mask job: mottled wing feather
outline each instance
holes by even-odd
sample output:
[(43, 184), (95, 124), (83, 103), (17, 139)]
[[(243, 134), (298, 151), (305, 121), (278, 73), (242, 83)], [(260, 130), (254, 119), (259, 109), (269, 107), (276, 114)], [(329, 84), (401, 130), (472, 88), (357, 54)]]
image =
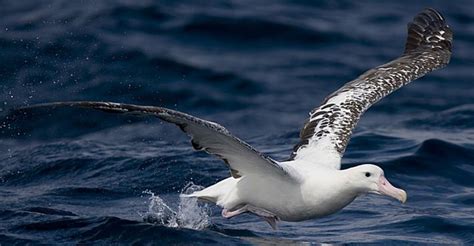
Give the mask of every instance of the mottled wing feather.
[(190, 136), (193, 147), (198, 150), (202, 150), (220, 157), (228, 166), (234, 178), (238, 178), (247, 174), (278, 175), (281, 177), (287, 177), (288, 175), (284, 168), (269, 157), (259, 152), (243, 141), (233, 135), (226, 129), (220, 125), (213, 122), (208, 121), (177, 111), (165, 108), (152, 106), (145, 106), (107, 102), (83, 101), (77, 101), (75, 102), (59, 102), (39, 104), (34, 105), (17, 109), (16, 112), (21, 111), (30, 110), (34, 108), (66, 106), (88, 108), (96, 109), (109, 112), (118, 113), (125, 113), (153, 115), (165, 121), (176, 124), (179, 128)]
[(301, 159), (338, 169), (340, 168), (340, 161), (350, 139), (353, 130), (362, 114), (372, 105), (384, 97), (412, 81), (432, 71), (446, 66), (449, 62), (451, 54), (452, 32), (439, 12), (432, 9), (426, 9), (415, 17), (413, 21), (408, 24), (408, 36), (404, 55), (388, 63), (367, 71), (356, 79), (347, 83), (341, 88), (326, 98), (322, 104), (311, 112), (309, 118), (300, 133), (300, 141), (295, 147), (290, 159)]

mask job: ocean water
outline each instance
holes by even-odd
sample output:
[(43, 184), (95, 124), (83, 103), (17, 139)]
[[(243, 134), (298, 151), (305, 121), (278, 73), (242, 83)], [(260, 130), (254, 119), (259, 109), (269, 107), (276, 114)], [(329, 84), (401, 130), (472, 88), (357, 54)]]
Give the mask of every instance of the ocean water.
[[(0, 244), (217, 244), (222, 245), (255, 244), (367, 243), (474, 244), (474, 7), (471, 1), (163, 1), (142, 0), (98, 1), (25, 1), (2, 1), (0, 12)], [(3, 118), (13, 108), (36, 103), (65, 100), (100, 100), (169, 107), (220, 123), (259, 150), (281, 160), (288, 157), (309, 112), (333, 91), (366, 70), (395, 58), (403, 51), (407, 22), (424, 7), (434, 7), (444, 14), (454, 33), (454, 50), (450, 65), (412, 83), (374, 105), (361, 120), (345, 154), (344, 168), (363, 163), (376, 163), (384, 169), (388, 180), (409, 192), (406, 205), (381, 196), (371, 195), (360, 197), (339, 213), (324, 218), (295, 223), (282, 222), (276, 231), (263, 221), (251, 215), (245, 215), (227, 220), (221, 217), (217, 207), (179, 198), (179, 194), (202, 188), (227, 177), (228, 171), (221, 161), (204, 153), (193, 151), (186, 136), (173, 126), (154, 118), (117, 115), (81, 109), (40, 110), (11, 122)]]

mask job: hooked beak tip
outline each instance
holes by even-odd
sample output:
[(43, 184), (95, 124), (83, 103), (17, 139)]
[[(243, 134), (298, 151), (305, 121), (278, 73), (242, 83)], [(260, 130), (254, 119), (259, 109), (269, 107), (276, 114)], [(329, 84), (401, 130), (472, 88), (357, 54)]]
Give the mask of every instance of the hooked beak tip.
[(406, 203), (407, 198), (407, 194), (404, 190), (400, 190), (400, 195), (399, 200), (402, 204)]
[(395, 187), (390, 184), (390, 183), (385, 177), (381, 176), (379, 183), (379, 192), (382, 194), (390, 196), (398, 200), (402, 203), (405, 203), (407, 199), (407, 195), (406, 191), (403, 190)]

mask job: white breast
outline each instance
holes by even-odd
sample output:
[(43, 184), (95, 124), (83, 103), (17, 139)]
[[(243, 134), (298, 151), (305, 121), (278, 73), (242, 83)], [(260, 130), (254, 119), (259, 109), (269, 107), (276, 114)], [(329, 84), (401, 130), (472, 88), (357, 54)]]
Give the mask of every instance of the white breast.
[(297, 169), (301, 174), (302, 182), (291, 182), (270, 176), (249, 175), (240, 179), (235, 188), (225, 201), (227, 207), (231, 207), (248, 204), (264, 209), (273, 213), (282, 220), (287, 221), (299, 221), (317, 217), (321, 217), (338, 211), (348, 204), (355, 198), (355, 194), (345, 191), (344, 180), (337, 177), (341, 171), (327, 169), (319, 170), (312, 168), (310, 172), (301, 167)]

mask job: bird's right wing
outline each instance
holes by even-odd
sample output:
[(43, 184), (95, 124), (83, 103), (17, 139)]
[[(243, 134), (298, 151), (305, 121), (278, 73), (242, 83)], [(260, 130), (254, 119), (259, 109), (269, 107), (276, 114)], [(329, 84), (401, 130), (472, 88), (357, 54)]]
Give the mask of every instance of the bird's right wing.
[(231, 134), (227, 129), (216, 123), (208, 121), (177, 111), (161, 107), (151, 106), (146, 106), (108, 102), (86, 101), (73, 101), (71, 102), (59, 102), (38, 104), (20, 108), (13, 111), (12, 115), (37, 108), (51, 107), (50, 108), (69, 106), (73, 107), (90, 108), (115, 113), (128, 113), (140, 115), (153, 115), (165, 121), (176, 124), (179, 128), (190, 136), (192, 145), (196, 150), (203, 150), (220, 158), (227, 164), (230, 170), (232, 177), (237, 178), (250, 174), (266, 176), (271, 175), (281, 178), (294, 179), (284, 167), (269, 157), (259, 152), (243, 141)]
[(342, 156), (350, 139), (352, 132), (363, 113), (371, 106), (384, 97), (412, 81), (432, 71), (443, 67), (447, 65), (451, 57), (452, 31), (445, 22), (444, 17), (434, 9), (426, 9), (415, 17), (413, 21), (408, 26), (408, 35), (404, 55), (388, 63), (367, 71), (356, 79), (347, 83), (341, 88), (326, 98), (322, 104), (311, 112), (309, 118), (300, 133), (301, 140), (295, 147), (290, 159), (303, 160), (320, 165), (325, 165), (331, 168), (339, 169)]

